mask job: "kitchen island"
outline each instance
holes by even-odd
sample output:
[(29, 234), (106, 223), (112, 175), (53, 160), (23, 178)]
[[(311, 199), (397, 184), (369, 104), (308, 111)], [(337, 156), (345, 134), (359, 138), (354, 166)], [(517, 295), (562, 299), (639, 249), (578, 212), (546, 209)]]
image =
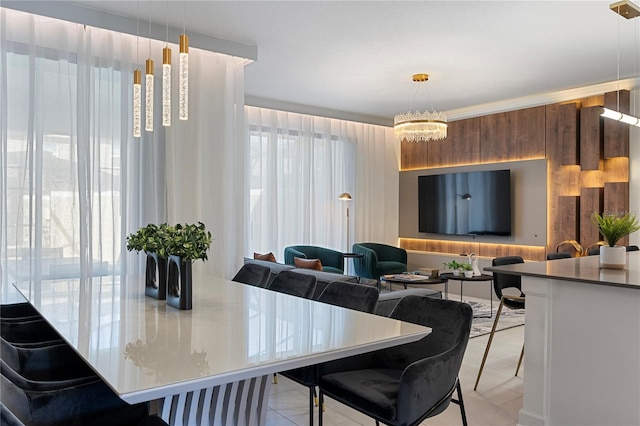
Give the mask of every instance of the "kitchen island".
[(593, 256), (486, 268), (486, 270), (522, 276), (522, 290), (526, 295), (525, 340), (523, 407), (520, 411), (518, 425), (640, 425), (640, 252), (629, 252), (625, 270), (599, 269), (599, 256)]

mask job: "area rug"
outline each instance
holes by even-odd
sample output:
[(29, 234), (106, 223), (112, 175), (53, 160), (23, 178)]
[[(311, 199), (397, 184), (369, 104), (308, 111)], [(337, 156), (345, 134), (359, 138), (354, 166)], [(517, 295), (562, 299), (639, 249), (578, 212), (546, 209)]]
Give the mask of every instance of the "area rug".
[[(479, 302), (469, 301), (468, 303), (472, 306), (474, 314), (470, 336), (472, 338), (490, 333), (499, 303), (493, 303), (493, 312), (490, 314), (490, 305)], [(525, 318), (525, 310), (521, 309), (515, 310), (507, 308), (503, 308), (496, 331), (503, 330), (523, 325)]]

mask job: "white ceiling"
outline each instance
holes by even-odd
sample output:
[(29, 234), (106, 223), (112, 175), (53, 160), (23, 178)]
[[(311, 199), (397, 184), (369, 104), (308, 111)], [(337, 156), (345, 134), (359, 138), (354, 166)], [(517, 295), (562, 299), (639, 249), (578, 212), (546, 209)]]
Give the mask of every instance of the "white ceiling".
[(427, 90), (417, 93), (413, 108), (453, 111), (475, 106), (618, 80), (618, 68), (621, 79), (640, 75), (640, 18), (627, 20), (609, 10), (609, 1), (240, 1), (73, 1), (76, 4), (142, 19), (165, 25), (168, 17), (170, 26), (180, 28), (185, 24), (188, 31), (258, 46), (258, 59), (245, 70), (245, 91), (247, 96), (381, 118), (388, 121), (397, 113), (408, 109), (418, 85), (411, 81), (411, 74), (423, 72), (430, 74)]

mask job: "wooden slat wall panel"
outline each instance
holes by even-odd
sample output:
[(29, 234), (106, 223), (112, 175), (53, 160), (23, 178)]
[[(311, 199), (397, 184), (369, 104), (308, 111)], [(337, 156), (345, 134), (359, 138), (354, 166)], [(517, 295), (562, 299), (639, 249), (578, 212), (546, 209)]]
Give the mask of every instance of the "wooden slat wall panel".
[[(627, 124), (608, 119), (603, 119), (604, 131), (604, 158), (625, 157), (629, 157), (629, 146), (630, 126)], [(629, 113), (630, 107), (630, 92), (627, 90), (622, 90), (618, 92), (610, 92), (605, 94), (605, 107), (624, 113)]]
[[(616, 183), (605, 183), (604, 188), (604, 200), (603, 209), (607, 211), (624, 213), (629, 211), (629, 186), (628, 182), (620, 182)], [(628, 236), (619, 240), (618, 245), (629, 245), (629, 240)]]
[(428, 144), (428, 163), (429, 167), (440, 167), (467, 164), (476, 164), (480, 162), (480, 118), (471, 118), (450, 123), (447, 130), (448, 134), (446, 139), (442, 141), (437, 141)]
[[(429, 143), (401, 142), (401, 170), (406, 170), (424, 168), (428, 167), (428, 147)], [(437, 143), (443, 142), (441, 140)]]
[(480, 125), (481, 139), (481, 148), (480, 155), (482, 163), (486, 163), (541, 158), (545, 158), (545, 106), (530, 108), (485, 116), (481, 117)]
[(550, 224), (550, 233), (554, 238), (549, 240), (549, 244), (547, 248), (548, 252), (553, 252), (558, 244), (565, 240), (574, 240), (579, 241), (579, 222), (578, 222), (580, 207), (579, 197), (575, 196), (561, 196), (556, 198), (556, 202), (550, 206), (551, 216), (553, 220)]
[(471, 253), (475, 253), (480, 256), (487, 257), (497, 257), (515, 255), (520, 255), (526, 260), (535, 260), (537, 261), (545, 259), (545, 247), (524, 246), (516, 245), (486, 244), (482, 243), (436, 240), (405, 239), (401, 237), (399, 246), (407, 250), (422, 251), (440, 253), (450, 253), (454, 254)]
[(601, 111), (601, 107), (596, 106), (594, 107), (582, 108), (580, 111), (580, 163), (582, 170), (598, 170), (602, 154), (603, 144), (603, 128), (600, 115)]
[(578, 114), (577, 103), (570, 103), (568, 104), (558, 104), (548, 105), (545, 112), (546, 116), (546, 158), (559, 165), (574, 165), (578, 164), (579, 155), (577, 138)]
[(593, 212), (601, 212), (603, 205), (603, 188), (582, 188), (580, 198), (580, 209), (579, 224), (580, 228), (579, 243), (585, 248), (600, 240), (600, 236), (598, 231), (591, 219)]

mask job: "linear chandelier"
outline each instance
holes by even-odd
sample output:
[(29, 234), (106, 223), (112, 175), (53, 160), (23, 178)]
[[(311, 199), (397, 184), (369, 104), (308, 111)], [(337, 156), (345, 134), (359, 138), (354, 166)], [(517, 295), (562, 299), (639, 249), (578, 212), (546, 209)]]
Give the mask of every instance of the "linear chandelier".
[[(447, 135), (447, 116), (442, 112), (438, 112), (434, 110), (430, 112), (426, 110), (422, 112), (418, 111), (411, 111), (411, 106), (409, 112), (397, 114), (394, 118), (394, 134), (398, 141), (403, 142), (422, 142), (445, 139)], [(419, 83), (426, 83), (429, 77), (428, 74), (415, 74), (412, 78), (413, 81)]]
[[(606, 108), (602, 108), (601, 115), (602, 117), (625, 123), (629, 125), (640, 127), (640, 118), (620, 112), (619, 97), (619, 89), (617, 92), (618, 99), (617, 106), (618, 111)], [(626, 19), (632, 19), (640, 16), (640, 7), (628, 0), (623, 0), (610, 5), (610, 10), (620, 15)], [(618, 41), (618, 83), (620, 78), (620, 61), (619, 59), (620, 55), (619, 40)], [(619, 29), (619, 22), (618, 24), (618, 31)]]

